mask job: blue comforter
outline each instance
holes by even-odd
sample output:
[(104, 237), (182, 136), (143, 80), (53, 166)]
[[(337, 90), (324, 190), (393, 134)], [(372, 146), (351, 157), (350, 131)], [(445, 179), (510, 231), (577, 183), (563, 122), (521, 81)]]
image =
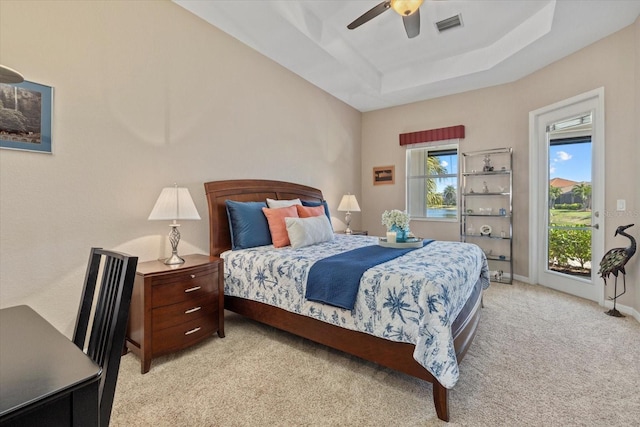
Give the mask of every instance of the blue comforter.
[[(308, 274), (306, 292), (305, 296), (307, 300), (324, 303), (341, 308), (353, 310), (362, 276), (366, 270), (374, 266), (397, 258), (417, 248), (391, 248), (378, 245), (371, 245), (334, 255), (320, 260), (313, 264)], [(423, 247), (432, 242), (434, 240), (423, 240)]]

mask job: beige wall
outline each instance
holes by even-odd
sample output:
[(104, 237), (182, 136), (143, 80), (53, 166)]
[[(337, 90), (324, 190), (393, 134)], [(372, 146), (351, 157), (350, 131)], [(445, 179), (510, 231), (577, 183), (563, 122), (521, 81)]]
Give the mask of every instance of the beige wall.
[[(399, 146), (397, 134), (461, 124), (466, 126), (466, 138), (460, 142), (460, 151), (473, 151), (487, 148), (514, 147), (514, 270), (516, 275), (527, 278), (529, 269), (528, 159), (529, 147), (529, 112), (588, 91), (601, 87), (605, 88), (606, 149), (605, 204), (605, 248), (627, 246), (628, 240), (613, 235), (617, 226), (633, 222), (638, 224), (630, 230), (636, 236), (640, 236), (640, 197), (638, 190), (640, 179), (639, 155), (634, 156), (640, 144), (639, 113), (640, 105), (639, 87), (640, 21), (570, 56), (512, 83), (398, 107), (363, 113), (362, 141), (363, 226), (375, 235), (384, 231), (380, 221), (380, 214), (387, 209), (404, 207), (405, 187), (405, 149)], [(416, 234), (447, 240), (460, 240), (458, 223), (426, 222), (413, 221), (411, 227)], [(639, 297), (640, 291), (640, 256), (635, 256), (629, 264), (628, 291), (619, 301), (640, 311)], [(397, 176), (394, 186), (372, 186), (372, 166), (395, 165)], [(627, 210), (622, 216), (615, 211), (617, 199), (627, 199)]]
[[(0, 307), (25, 303), (34, 307), (63, 332), (71, 334), (90, 246), (97, 246), (124, 251), (149, 261), (167, 253), (168, 222), (146, 220), (162, 188), (176, 183), (189, 188), (203, 221), (183, 221), (180, 253), (208, 252), (207, 210), (203, 183), (212, 179), (261, 178), (292, 181), (321, 188), (338, 219), (344, 217), (335, 210), (342, 195), (350, 191), (360, 198), (360, 166), (361, 114), (268, 59), (168, 1), (125, 2), (115, 1), (0, 1), (0, 63), (22, 71), (26, 79), (54, 87), (53, 155), (0, 150)], [(359, 226), (360, 216), (354, 213), (354, 225)], [(333, 225), (345, 227), (337, 218)]]

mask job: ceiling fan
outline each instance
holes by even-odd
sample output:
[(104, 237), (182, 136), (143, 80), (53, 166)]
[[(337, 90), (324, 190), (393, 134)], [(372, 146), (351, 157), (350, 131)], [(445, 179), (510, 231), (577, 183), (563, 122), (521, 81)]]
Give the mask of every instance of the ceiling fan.
[(413, 38), (420, 34), (420, 17), (419, 8), (424, 0), (388, 0), (382, 2), (363, 14), (346, 27), (351, 30), (354, 29), (376, 17), (391, 8), (402, 16), (405, 29), (408, 37)]

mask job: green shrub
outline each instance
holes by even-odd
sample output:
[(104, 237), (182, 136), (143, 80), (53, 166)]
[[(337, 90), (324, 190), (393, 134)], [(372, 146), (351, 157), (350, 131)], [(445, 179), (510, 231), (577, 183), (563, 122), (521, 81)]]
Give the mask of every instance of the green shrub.
[(582, 204), (578, 203), (573, 203), (569, 204), (556, 204), (553, 208), (560, 210), (578, 210), (582, 209)]
[[(574, 229), (549, 229), (549, 261), (553, 264), (564, 267), (569, 267), (569, 260), (575, 260), (579, 262), (584, 269), (585, 263), (591, 260), (591, 230)], [(584, 227), (578, 225), (572, 227)], [(573, 226), (564, 226), (568, 228)]]

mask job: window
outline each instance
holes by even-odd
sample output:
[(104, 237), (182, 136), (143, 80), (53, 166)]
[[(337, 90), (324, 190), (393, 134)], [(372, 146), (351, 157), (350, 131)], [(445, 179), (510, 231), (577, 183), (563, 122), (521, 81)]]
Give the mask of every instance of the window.
[(458, 145), (454, 145), (444, 145), (426, 148), (412, 148), (407, 150), (407, 203), (408, 211), (412, 219), (431, 219), (451, 221), (458, 221)]

